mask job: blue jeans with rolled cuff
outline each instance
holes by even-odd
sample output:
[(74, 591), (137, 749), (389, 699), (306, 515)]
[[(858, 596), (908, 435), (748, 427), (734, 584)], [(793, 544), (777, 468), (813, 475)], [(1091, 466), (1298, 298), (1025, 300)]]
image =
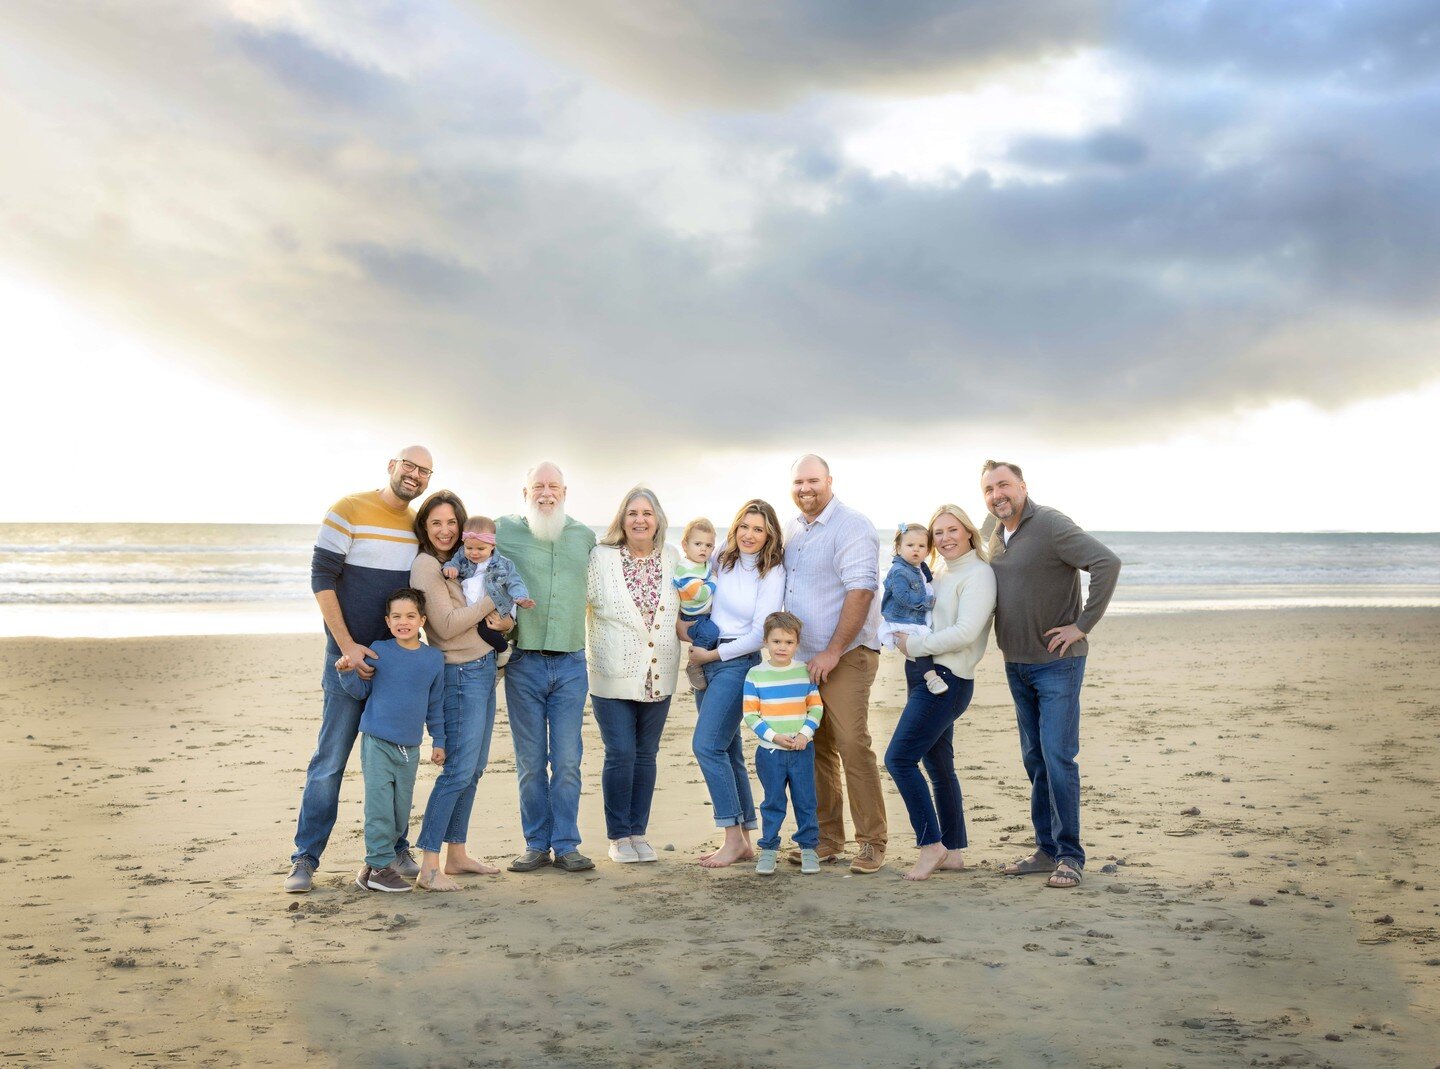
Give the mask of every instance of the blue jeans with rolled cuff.
[(442, 843), (465, 843), (478, 783), (487, 765), (496, 714), (496, 654), (490, 653), (471, 662), (445, 665), (444, 717), (445, 727), (445, 762), (428, 799), (417, 844), (423, 851), (438, 852)]
[(695, 694), (699, 712), (692, 740), (692, 748), (709, 791), (716, 826), (722, 828), (739, 825), (751, 830), (757, 826), (756, 812), (741, 740), (743, 686), (746, 673), (761, 661), (757, 652), (728, 660), (713, 661), (702, 666), (708, 686)]

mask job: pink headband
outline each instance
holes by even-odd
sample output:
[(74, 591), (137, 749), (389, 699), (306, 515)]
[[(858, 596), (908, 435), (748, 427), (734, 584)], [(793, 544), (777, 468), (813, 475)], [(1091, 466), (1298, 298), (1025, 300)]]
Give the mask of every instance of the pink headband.
[(493, 533), (485, 532), (477, 532), (467, 531), (462, 533), (462, 541), (467, 542), (478, 542), (491, 545), (496, 545), (496, 538)]

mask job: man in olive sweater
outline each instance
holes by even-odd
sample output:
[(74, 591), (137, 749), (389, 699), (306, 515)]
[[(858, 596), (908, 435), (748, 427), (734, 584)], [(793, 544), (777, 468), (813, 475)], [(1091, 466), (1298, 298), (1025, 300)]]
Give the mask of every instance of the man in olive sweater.
[(581, 786), (582, 720), (588, 680), (585, 652), (586, 583), (589, 553), (596, 543), (593, 531), (565, 514), (566, 487), (560, 469), (547, 461), (528, 472), (524, 492), (527, 514), (502, 517), (497, 524), (497, 547), (513, 562), (536, 604), (534, 608), (517, 610), (512, 654), (506, 668), (505, 693), (514, 746), (525, 851), (508, 866), (514, 872), (530, 872), (552, 863), (565, 872), (593, 869), (593, 862), (579, 852), (578, 808)]
[[(1080, 885), (1085, 859), (1079, 831), (1079, 699), (1088, 651), (1087, 636), (1101, 619), (1116, 586), (1121, 562), (1117, 556), (1062, 513), (1030, 501), (1020, 467), (1012, 463), (988, 459), (982, 470), (982, 489), (987, 508), (999, 521), (991, 538), (990, 555), (997, 587), (995, 637), (1005, 659), (1007, 678), (1015, 704), (1024, 766), (1032, 787), (1031, 809), (1037, 852), (1000, 870), (1006, 875), (1048, 873), (1048, 887), (1067, 889)], [(1079, 571), (1090, 573), (1089, 595), (1082, 609)]]

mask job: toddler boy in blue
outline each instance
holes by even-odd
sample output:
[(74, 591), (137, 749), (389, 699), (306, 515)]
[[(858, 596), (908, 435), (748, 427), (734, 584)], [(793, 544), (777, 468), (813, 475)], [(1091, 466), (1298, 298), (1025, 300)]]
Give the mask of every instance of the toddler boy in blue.
[(420, 630), (424, 624), (424, 596), (420, 591), (407, 588), (392, 592), (386, 603), (386, 622), (393, 638), (374, 643), (373, 678), (362, 679), (351, 660), (343, 655), (335, 662), (342, 688), (353, 697), (365, 701), (359, 727), (363, 735), (361, 752), (364, 792), (366, 860), (354, 881), (361, 889), (407, 893), (413, 886), (394, 869), (395, 845), (408, 827), (424, 727), (428, 727), (434, 748), (444, 751), (444, 654), (420, 642)]

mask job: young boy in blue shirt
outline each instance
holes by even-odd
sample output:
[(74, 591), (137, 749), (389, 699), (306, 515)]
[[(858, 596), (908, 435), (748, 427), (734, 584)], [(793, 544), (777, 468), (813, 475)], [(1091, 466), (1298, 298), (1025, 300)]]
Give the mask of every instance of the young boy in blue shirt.
[(432, 760), (442, 764), (445, 743), (443, 707), (445, 664), (443, 652), (420, 642), (420, 632), (425, 622), (423, 593), (404, 587), (387, 597), (385, 620), (393, 638), (372, 643), (376, 658), (365, 660), (375, 668), (373, 679), (363, 680), (344, 654), (336, 662), (341, 685), (351, 696), (366, 701), (359, 727), (363, 736), (361, 752), (364, 792), (366, 859), (354, 882), (362, 889), (389, 892), (409, 892), (413, 886), (394, 869), (395, 845), (408, 826), (424, 726), (428, 727), (436, 753)]

